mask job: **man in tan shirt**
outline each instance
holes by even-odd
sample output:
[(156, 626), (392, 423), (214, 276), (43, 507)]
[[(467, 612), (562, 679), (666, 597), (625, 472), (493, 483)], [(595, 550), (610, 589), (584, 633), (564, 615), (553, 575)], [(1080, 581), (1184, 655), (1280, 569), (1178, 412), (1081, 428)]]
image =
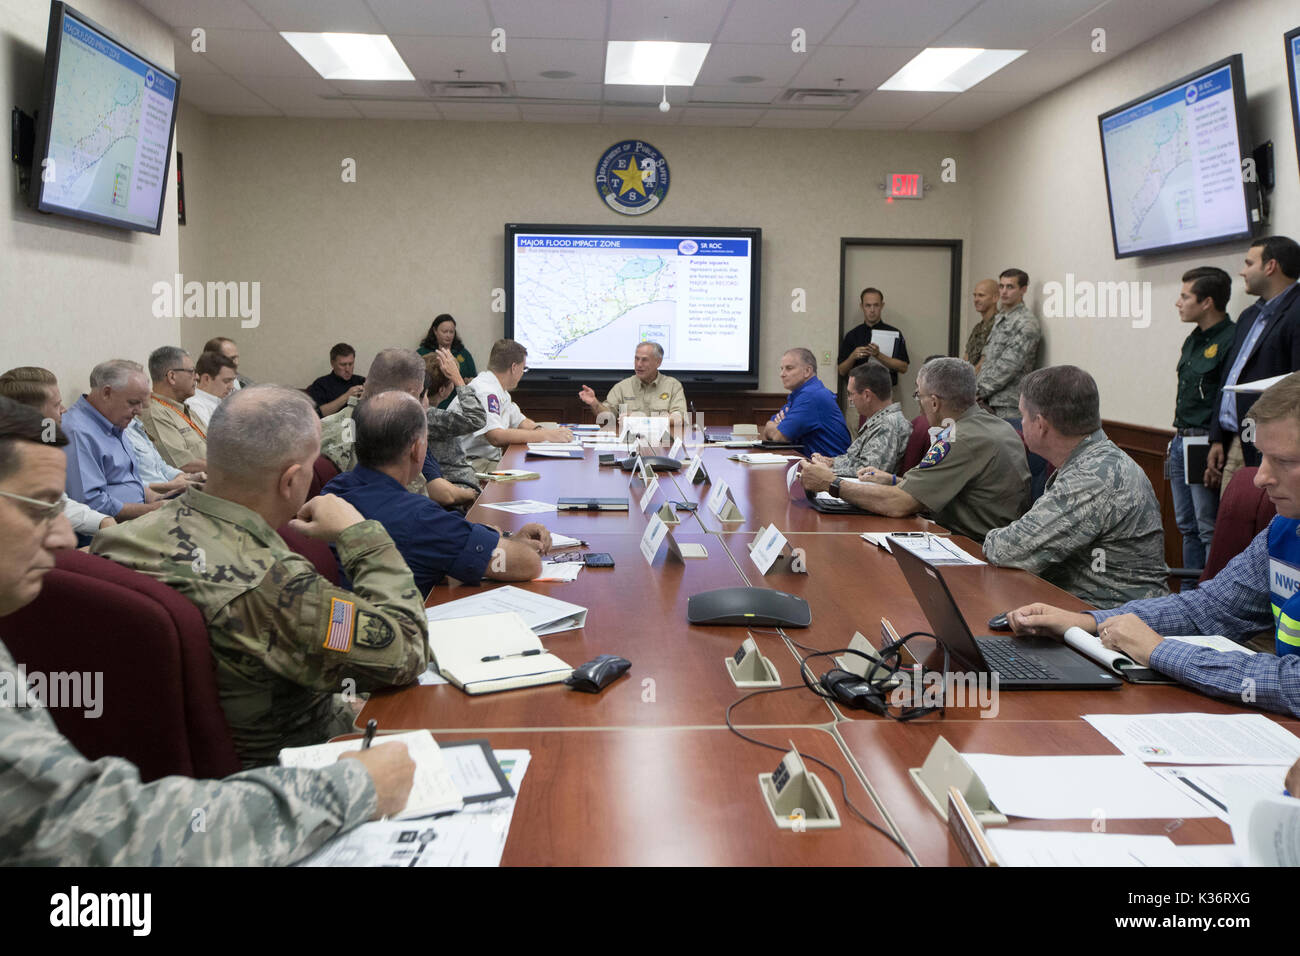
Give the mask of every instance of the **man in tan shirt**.
[(634, 368), (635, 374), (615, 384), (608, 393), (605, 402), (599, 402), (593, 390), (584, 384), (578, 396), (598, 418), (603, 413), (648, 417), (661, 417), (676, 416), (682, 423), (688, 418), (688, 410), (683, 388), (679, 380), (657, 372), (665, 354), (658, 343), (648, 341), (640, 344), (635, 351)]
[(195, 465), (199, 471), (206, 470), (207, 443), (205, 431), (190, 412), (186, 400), (194, 395), (196, 384), (195, 363), (187, 352), (175, 346), (163, 346), (151, 353), (147, 364), (152, 383), (152, 392), (140, 415), (147, 434), (165, 461), (172, 466), (188, 471)]

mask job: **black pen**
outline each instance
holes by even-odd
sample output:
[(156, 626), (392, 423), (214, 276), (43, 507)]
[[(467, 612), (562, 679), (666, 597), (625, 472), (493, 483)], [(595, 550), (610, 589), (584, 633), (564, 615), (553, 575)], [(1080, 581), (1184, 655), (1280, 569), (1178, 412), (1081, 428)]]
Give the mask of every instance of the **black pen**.
[(377, 719), (370, 719), (367, 724), (363, 744), (361, 749), (366, 750), (370, 748), (377, 728)]
[(523, 657), (540, 655), (546, 652), (542, 649), (531, 649), (519, 653), (504, 655), (495, 655), (485, 656), (481, 658), (481, 662), (491, 662), (516, 657)]

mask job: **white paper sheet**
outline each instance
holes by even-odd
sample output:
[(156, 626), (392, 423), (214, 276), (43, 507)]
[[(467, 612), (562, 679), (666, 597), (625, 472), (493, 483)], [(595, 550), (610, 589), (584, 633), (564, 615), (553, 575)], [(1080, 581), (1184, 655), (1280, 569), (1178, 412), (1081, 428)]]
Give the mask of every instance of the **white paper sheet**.
[(1226, 822), (1230, 822), (1230, 808), (1236, 801), (1247, 801), (1281, 795), (1284, 788), (1284, 779), (1288, 768), (1284, 766), (1207, 766), (1203, 767), (1152, 767), (1154, 772), (1199, 803), (1206, 809)]
[(583, 547), (587, 544), (580, 539), (572, 537), (553, 531), (551, 534), (551, 551), (567, 548), (578, 547)]
[(946, 537), (926, 532), (892, 532), (889, 537), (891, 541), (907, 548), (910, 552), (933, 566), (958, 565), (983, 565), (987, 563), (974, 557), (953, 543)]
[(988, 754), (962, 754), (984, 784), (996, 808), (1006, 815), (1042, 819), (1153, 819), (1206, 817), (1212, 815), (1196, 802), (1175, 790), (1133, 756), (1012, 756)]
[(429, 622), (498, 613), (517, 612), (533, 632), (541, 636), (581, 627), (585, 619), (586, 611), (584, 607), (509, 585), (448, 602), (426, 609), (426, 618)]
[(989, 827), (985, 832), (1002, 865), (1020, 867), (1162, 867), (1187, 865), (1173, 842), (1167, 836), (1115, 834), (1086, 832), (1042, 831)]
[(1300, 739), (1277, 723), (1260, 714), (1241, 714), (1219, 715), (1188, 713), (1183, 714), (1111, 715), (1084, 715), (1084, 719), (1122, 751), (1149, 763), (1290, 765), (1300, 758)]
[(559, 582), (566, 583), (575, 581), (585, 565), (581, 562), (563, 562), (543, 561), (541, 573), (532, 580), (542, 582)]
[(489, 503), (480, 502), (482, 507), (520, 515), (547, 513), (556, 511), (556, 504), (527, 499), (521, 499), (512, 501)]

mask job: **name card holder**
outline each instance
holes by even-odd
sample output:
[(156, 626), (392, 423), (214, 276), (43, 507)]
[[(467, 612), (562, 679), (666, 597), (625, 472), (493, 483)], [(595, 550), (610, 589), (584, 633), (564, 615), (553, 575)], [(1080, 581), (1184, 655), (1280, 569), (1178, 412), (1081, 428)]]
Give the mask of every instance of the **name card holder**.
[(792, 742), (791, 748), (773, 774), (759, 774), (758, 783), (763, 800), (777, 827), (787, 830), (823, 829), (836, 828), (842, 826), (835, 805), (825, 787), (816, 775), (807, 771)]
[(703, 462), (702, 452), (698, 451), (692, 460), (692, 465), (687, 469), (686, 478), (691, 484), (712, 483)]
[(676, 511), (669, 502), (665, 502), (656, 512), (659, 518), (667, 525), (671, 528), (677, 526), (680, 522), (680, 518)]
[[(863, 656), (856, 654), (844, 654), (835, 658), (836, 664), (843, 670), (865, 679), (872, 666), (872, 662), (881, 660), (880, 654), (860, 632), (855, 632), (848, 646), (852, 650), (860, 652)], [(878, 668), (872, 683), (883, 688), (891, 688), (897, 686), (902, 679), (896, 674), (890, 674), (882, 668)]]
[(793, 549), (784, 536), (774, 524), (760, 529), (753, 541), (748, 544), (750, 558), (761, 574), (765, 576), (774, 570), (789, 571), (795, 573), (807, 573), (806, 563), (802, 559), (797, 559)]
[(737, 688), (746, 689), (780, 686), (780, 679), (776, 668), (770, 660), (762, 655), (751, 634), (740, 646), (733, 656), (723, 659), (730, 678)]
[(948, 791), (950, 787), (957, 790), (978, 822), (984, 826), (1005, 825), (1008, 819), (993, 805), (981, 780), (961, 755), (944, 737), (939, 736), (921, 768), (910, 768), (908, 772), (914, 783), (942, 820), (948, 821)]

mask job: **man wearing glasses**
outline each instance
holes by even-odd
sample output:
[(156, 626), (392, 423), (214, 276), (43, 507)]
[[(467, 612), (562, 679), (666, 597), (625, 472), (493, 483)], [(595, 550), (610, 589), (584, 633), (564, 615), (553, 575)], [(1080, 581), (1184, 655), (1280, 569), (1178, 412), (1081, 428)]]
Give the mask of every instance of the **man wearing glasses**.
[(194, 395), (197, 379), (194, 361), (185, 350), (172, 346), (163, 346), (152, 352), (147, 363), (152, 382), (152, 393), (140, 413), (147, 434), (165, 461), (173, 467), (180, 468), (187, 464), (204, 463), (207, 457), (206, 432), (191, 413), (186, 401)]

